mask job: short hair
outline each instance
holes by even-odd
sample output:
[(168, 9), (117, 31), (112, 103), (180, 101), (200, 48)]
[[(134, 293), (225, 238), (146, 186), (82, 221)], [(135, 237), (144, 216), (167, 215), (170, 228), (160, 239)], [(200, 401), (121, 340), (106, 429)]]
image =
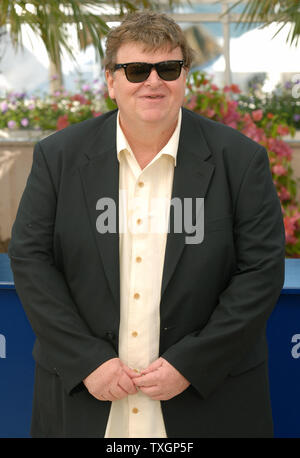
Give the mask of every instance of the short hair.
[(131, 42), (142, 44), (145, 52), (156, 51), (160, 49), (168, 49), (172, 50), (178, 47), (181, 47), (185, 67), (190, 68), (194, 57), (194, 50), (190, 47), (182, 30), (174, 20), (165, 14), (151, 11), (147, 11), (137, 12), (128, 14), (122, 21), (120, 25), (109, 30), (106, 41), (106, 51), (103, 63), (106, 70), (113, 71), (116, 61), (116, 57), (118, 50), (123, 44)]

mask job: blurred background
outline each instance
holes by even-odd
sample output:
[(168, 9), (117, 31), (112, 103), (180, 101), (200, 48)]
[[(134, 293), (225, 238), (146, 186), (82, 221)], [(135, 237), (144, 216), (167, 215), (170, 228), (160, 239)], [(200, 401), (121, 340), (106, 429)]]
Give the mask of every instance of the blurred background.
[[(288, 19), (293, 20), (292, 12), (284, 22), (271, 21), (267, 26), (263, 19), (268, 17), (266, 9), (260, 8), (250, 22), (246, 22), (246, 16), (241, 15), (248, 3), (273, 4), (268, 0), (257, 2), (250, 2), (203, 0), (146, 2), (164, 12), (170, 13), (185, 31), (190, 43), (197, 52), (194, 69), (201, 69), (214, 75), (217, 83), (238, 84), (243, 91), (249, 89), (254, 82), (262, 83), (265, 91), (271, 92), (278, 83), (285, 83), (300, 72), (299, 50), (297, 46), (297, 35), (292, 41), (291, 28), (295, 27)], [(32, 25), (32, 17), (28, 16), (19, 25), (17, 43), (24, 46), (14, 47), (15, 37), (12, 31), (14, 26), (12, 14), (7, 13), (7, 22), (1, 25), (0, 36), (0, 95), (9, 90), (32, 93), (37, 92), (48, 92), (50, 88), (49, 69), (54, 79), (61, 70), (64, 86), (68, 90), (76, 90), (78, 81), (93, 82), (96, 78), (105, 81), (99, 57), (99, 45), (94, 46), (93, 39), (87, 29), (86, 43), (83, 39), (83, 32), (78, 34), (78, 24), (72, 24), (69, 13), (64, 15), (69, 18), (63, 39), (59, 45), (60, 61), (56, 70), (50, 67), (49, 57), (50, 51), (46, 46), (41, 27), (38, 23)], [(76, 3), (85, 5), (86, 11), (90, 10), (101, 17), (109, 28), (118, 21), (108, 21), (109, 17), (118, 18), (123, 2), (103, 1), (82, 1)], [(5, 2), (12, 4), (19, 19), (31, 12), (35, 13), (35, 4), (42, 4), (48, 2), (24, 2), (26, 13), (17, 2)], [(103, 24), (102, 31), (98, 25), (102, 36), (101, 43), (103, 48), (105, 43), (105, 29)], [(53, 13), (54, 28), (59, 26), (57, 11)], [(62, 11), (67, 11), (69, 2), (59, 2)], [(132, 1), (132, 6), (139, 7), (139, 2)], [(68, 42), (69, 49), (65, 48), (63, 40)], [(277, 10), (278, 19), (282, 18)], [(277, 2), (273, 5), (287, 2)]]
[(238, 129), (263, 145), (268, 150), (273, 178), (282, 204), (286, 231), (288, 257), (300, 257), (300, 184), (300, 50), (299, 46), (300, 24), (300, 2), (293, 0), (198, 0), (163, 0), (105, 1), (101, 0), (21, 1), (2, 0), (0, 4), (0, 251), (6, 252), (12, 225), (31, 165), (33, 143), (50, 133), (115, 108), (107, 94), (102, 63), (106, 33), (128, 12), (143, 8), (154, 9), (170, 14), (182, 28), (190, 44), (196, 52), (187, 90), (185, 103), (186, 107), (212, 119)]
[(270, 385), (275, 437), (300, 437), (299, 418), (300, 299), (300, 49), (300, 0), (181, 0), (56, 0), (0, 0), (0, 407), (0, 437), (29, 437), (32, 400), (34, 362), (31, 355), (34, 335), (17, 296), (7, 254), (13, 223), (32, 163), (33, 148), (36, 141), (69, 125), (97, 116), (116, 107), (107, 94), (102, 63), (106, 34), (127, 12), (146, 8), (168, 13), (181, 26), (196, 54), (193, 67), (190, 71), (184, 103), (185, 107), (215, 121), (220, 122), (240, 131), (265, 147), (268, 153), (273, 180), (281, 203), (286, 235), (286, 270), (285, 283), (277, 305), (268, 322)]

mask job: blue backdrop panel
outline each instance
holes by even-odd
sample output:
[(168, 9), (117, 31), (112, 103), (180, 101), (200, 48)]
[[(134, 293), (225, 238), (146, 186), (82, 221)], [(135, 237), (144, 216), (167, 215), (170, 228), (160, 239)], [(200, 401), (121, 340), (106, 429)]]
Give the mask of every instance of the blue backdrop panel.
[[(16, 293), (7, 255), (0, 254), (0, 437), (13, 438), (29, 437), (33, 391), (34, 365), (32, 354), (34, 335)], [(300, 423), (299, 419), (300, 405), (299, 387), (300, 383), (300, 260), (286, 259), (286, 269), (285, 284), (277, 304), (268, 322), (267, 331), (269, 346), (269, 362), (271, 398), (273, 413), (275, 437), (300, 438)]]
[(7, 256), (5, 255), (0, 255), (0, 437), (5, 437), (9, 438), (16, 437), (22, 438), (29, 437), (32, 402), (34, 367), (34, 362), (31, 354), (34, 341), (34, 335), (27, 319), (15, 290)]
[(299, 418), (300, 406), (300, 398), (299, 394), (300, 380), (300, 259), (287, 259), (284, 287), (277, 304), (268, 322), (267, 332), (269, 347), (269, 365), (271, 397), (273, 413), (275, 436), (283, 438), (300, 438), (300, 422)]

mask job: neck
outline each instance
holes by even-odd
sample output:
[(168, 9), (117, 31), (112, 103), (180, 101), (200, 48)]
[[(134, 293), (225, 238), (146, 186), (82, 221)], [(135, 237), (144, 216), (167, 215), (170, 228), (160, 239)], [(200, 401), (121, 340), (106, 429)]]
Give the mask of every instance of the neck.
[(165, 126), (149, 125), (140, 127), (135, 124), (133, 128), (124, 124), (120, 114), (120, 125), (125, 136), (141, 168), (144, 168), (161, 150), (168, 142), (175, 130), (178, 122), (178, 117), (166, 127)]

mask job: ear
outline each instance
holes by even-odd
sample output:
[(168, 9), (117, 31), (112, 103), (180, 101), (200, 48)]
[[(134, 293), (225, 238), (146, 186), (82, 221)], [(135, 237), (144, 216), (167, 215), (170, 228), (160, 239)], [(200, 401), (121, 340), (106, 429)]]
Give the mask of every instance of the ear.
[(110, 70), (106, 70), (105, 72), (105, 76), (106, 78), (109, 95), (111, 99), (115, 99), (114, 86), (114, 79), (113, 74)]
[(183, 67), (182, 71), (183, 69), (184, 82), (186, 83), (189, 72), (190, 69), (186, 67)]

